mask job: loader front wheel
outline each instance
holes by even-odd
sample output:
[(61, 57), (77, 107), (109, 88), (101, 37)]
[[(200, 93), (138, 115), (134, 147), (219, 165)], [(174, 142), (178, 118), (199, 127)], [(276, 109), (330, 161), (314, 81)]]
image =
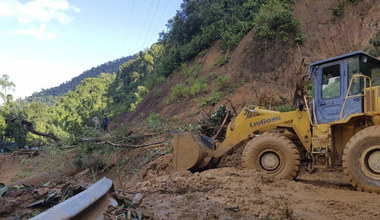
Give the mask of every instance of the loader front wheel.
[(347, 176), (352, 185), (361, 191), (372, 192), (380, 193), (380, 126), (372, 126), (362, 130), (354, 135), (349, 141), (346, 146), (343, 152), (342, 163), (343, 168), (344, 172)]
[(252, 169), (285, 179), (293, 179), (297, 176), (299, 168), (300, 160), (299, 152), (297, 148), (293, 142), (284, 136), (278, 133), (264, 133), (247, 143), (242, 154), (242, 166), (248, 169)]

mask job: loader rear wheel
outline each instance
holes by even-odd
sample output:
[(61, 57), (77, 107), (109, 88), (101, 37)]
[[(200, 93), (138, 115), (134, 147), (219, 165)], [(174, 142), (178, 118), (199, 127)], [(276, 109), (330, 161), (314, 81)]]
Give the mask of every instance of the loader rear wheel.
[(343, 152), (342, 163), (343, 169), (349, 180), (353, 186), (362, 191), (380, 193), (380, 126), (372, 126), (362, 130), (356, 134), (350, 139), (345, 148)]
[(278, 133), (265, 133), (259, 136), (248, 142), (242, 154), (242, 166), (248, 169), (252, 169), (285, 179), (293, 179), (297, 176), (299, 168), (300, 160), (299, 152), (297, 148), (293, 142), (287, 138)]

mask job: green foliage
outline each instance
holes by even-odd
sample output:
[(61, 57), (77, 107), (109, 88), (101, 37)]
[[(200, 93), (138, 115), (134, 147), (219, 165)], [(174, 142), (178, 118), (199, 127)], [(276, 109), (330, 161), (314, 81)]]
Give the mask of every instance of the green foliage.
[(201, 68), (200, 64), (198, 64), (190, 68), (186, 69), (185, 73), (188, 78), (189, 78), (190, 82), (191, 82), (196, 79), (198, 78), (200, 70), (201, 70)]
[[(92, 118), (97, 114), (99, 118), (107, 108), (111, 100), (106, 95), (110, 85), (115, 79), (115, 75), (107, 74), (102, 74), (97, 78), (88, 78), (84, 80), (78, 86), (76, 90), (68, 93), (57, 100), (55, 105), (38, 101), (29, 102), (25, 100), (9, 103), (3, 107), (4, 112), (2, 117), (13, 118), (18, 118), (23, 119), (31, 123), (36, 131), (44, 133), (51, 133), (62, 139), (68, 138), (66, 143), (74, 143), (78, 142), (77, 136), (86, 132), (86, 127), (90, 127), (93, 131), (94, 124)], [(26, 132), (25, 125), (22, 124), (20, 120), (13, 120), (4, 125), (0, 119), (0, 130), (4, 131), (5, 138), (11, 141), (15, 141), (22, 146), (26, 144), (34, 146), (41, 146), (52, 142), (52, 140)]]
[(5, 137), (10, 139), (10, 140), (14, 141), (20, 145), (22, 147), (26, 145), (27, 141), (27, 133), (23, 125), (20, 120), (16, 120), (12, 122), (8, 122), (5, 131)]
[(129, 110), (134, 110), (141, 101), (155, 86), (165, 81), (166, 75), (157, 64), (157, 59), (163, 55), (163, 46), (160, 44), (153, 44), (150, 49), (140, 53), (139, 56), (134, 59), (129, 61), (121, 66), (119, 72), (118, 72), (114, 81), (110, 85), (106, 95), (109, 99), (107, 101), (108, 105), (106, 109), (107, 112), (112, 115), (116, 115)]
[[(37, 131), (54, 134), (60, 138), (64, 138), (67, 144), (80, 144), (84, 153), (92, 152), (107, 147), (102, 145), (93, 146), (81, 143), (80, 136), (85, 135), (99, 135), (97, 131), (93, 129), (94, 125), (92, 118), (99, 117), (105, 113), (111, 118), (123, 112), (136, 109), (139, 103), (152, 91), (156, 91), (155, 96), (161, 98), (161, 90), (153, 88), (163, 82), (176, 70), (182, 65), (182, 71), (187, 78), (185, 83), (175, 85), (166, 99), (169, 103), (193, 98), (204, 92), (209, 91), (207, 81), (199, 75), (201, 68), (201, 64), (196, 64), (189, 68), (185, 65), (196, 56), (204, 56), (209, 48), (217, 39), (221, 48), (226, 53), (216, 61), (216, 66), (224, 66), (230, 59), (230, 51), (234, 49), (240, 41), (254, 26), (260, 19), (267, 18), (261, 28), (271, 36), (271, 32), (281, 37), (284, 42), (293, 39), (297, 42), (302, 42), (303, 36), (299, 30), (299, 25), (290, 10), (293, 1), (265, 0), (243, 0), (231, 1), (221, 0), (209, 1), (189, 0), (182, 3), (181, 8), (173, 18), (168, 21), (167, 32), (161, 34), (159, 43), (154, 44), (148, 49), (130, 57), (106, 63), (83, 73), (78, 77), (57, 87), (35, 94), (26, 101), (13, 101), (12, 96), (4, 95), (6, 102), (0, 113), (0, 137), (18, 141), (22, 143), (31, 143), (41, 145), (47, 143), (51, 140), (23, 132), (23, 126), (16, 121), (12, 124), (6, 124), (4, 118), (22, 118), (32, 123)], [(223, 92), (217, 92), (232, 88), (230, 75), (222, 75), (212, 72), (207, 76), (218, 84), (218, 91), (214, 91), (208, 97), (199, 99), (199, 106), (214, 105), (220, 102)], [(154, 129), (160, 129), (162, 122), (158, 115), (152, 115), (147, 118), (147, 125)], [(6, 90), (11, 89), (13, 85), (9, 84)]]
[(200, 77), (190, 88), (190, 95), (193, 97), (198, 94), (206, 90), (208, 87), (206, 80), (204, 78)]
[(102, 64), (98, 66), (85, 71), (78, 76), (56, 87), (51, 88), (34, 93), (32, 96), (26, 99), (30, 102), (37, 101), (41, 101), (45, 103), (49, 103), (50, 105), (54, 105), (59, 97), (64, 95), (70, 91), (74, 91), (77, 87), (84, 79), (89, 78), (93, 78), (97, 77), (102, 73), (110, 73), (112, 74), (118, 72), (120, 66), (130, 60), (136, 58), (136, 55), (131, 55), (133, 56), (124, 57)]
[(212, 91), (210, 95), (211, 96), (205, 97), (201, 97), (198, 103), (198, 107), (207, 106), (205, 105), (210, 105), (214, 106), (221, 101), (222, 97), (223, 94), (219, 92)]
[(305, 90), (307, 95), (312, 96), (313, 96), (313, 85), (312, 81), (310, 81), (305, 85), (305, 89), (303, 90)]
[(215, 65), (220, 67), (221, 66), (222, 66), (228, 63), (231, 57), (229, 54), (227, 54), (223, 56), (217, 58)]
[(198, 56), (202, 57), (206, 55), (207, 51), (207, 49), (206, 49), (202, 50), (202, 51), (198, 53)]
[(171, 102), (178, 101), (178, 102), (183, 98), (187, 98), (186, 96), (188, 92), (187, 93), (187, 88), (182, 84), (176, 84), (171, 90), (171, 92), (169, 98), (167, 100), (168, 103), (173, 103)]
[(160, 75), (168, 76), (183, 63), (190, 60), (196, 56), (203, 56), (205, 52), (215, 41), (219, 39), (221, 48), (225, 51), (233, 50), (244, 36), (255, 26), (253, 21), (260, 8), (267, 0), (250, 0), (228, 1), (223, 0), (207, 1), (190, 0), (184, 2), (181, 6), (181, 8), (173, 18), (169, 20), (167, 25), (168, 31), (160, 34), (160, 41), (165, 46), (163, 56), (159, 58), (159, 63), (156, 70)]
[(210, 72), (208, 77), (211, 79), (216, 79), (218, 76), (216, 72)]
[(371, 45), (371, 47), (369, 51), (370, 54), (377, 57), (380, 56), (380, 30), (371, 38), (370, 38), (369, 42)]
[(218, 124), (224, 119), (226, 112), (226, 107), (227, 106), (223, 105), (221, 106), (217, 109), (215, 111), (209, 118), (208, 121), (211, 123)]
[[(57, 118), (57, 123), (64, 128), (64, 130), (75, 135), (81, 133), (83, 127), (93, 127), (94, 125), (92, 118), (97, 115), (100, 119), (112, 100), (106, 96), (108, 90), (115, 79), (115, 75), (107, 74), (102, 74), (97, 78), (88, 78), (84, 80), (78, 86), (76, 90), (68, 93), (64, 96), (60, 98), (58, 102), (52, 109), (58, 117)], [(113, 116), (112, 112), (107, 114), (110, 118)]]
[(291, 106), (287, 104), (283, 104), (285, 105), (281, 105), (276, 108), (276, 111), (283, 112), (288, 112), (296, 110), (296, 108)]
[(222, 75), (218, 77), (215, 81), (216, 81), (220, 90), (226, 90), (231, 87), (230, 83), (231, 79), (231, 77), (232, 76), (224, 74), (226, 75)]
[(164, 153), (165, 154), (173, 154), (173, 145), (172, 145), (168, 143), (165, 144), (165, 145), (167, 149)]
[(291, 39), (298, 44), (302, 44), (305, 37), (301, 32), (300, 23), (294, 16), (293, 12), (289, 10), (290, 4), (279, 0), (269, 0), (266, 4), (261, 7), (259, 13), (255, 19), (255, 23), (257, 28), (257, 36), (265, 40), (272, 40), (279, 37), (282, 42), (287, 42)]
[(0, 85), (2, 92), (1, 90), (0, 95), (4, 102), (8, 101), (7, 100), (7, 97), (9, 90), (14, 90), (15, 86), (15, 84), (11, 81), (10, 80), (8, 75), (5, 74), (4, 73), (0, 79)]
[(163, 126), (162, 119), (160, 115), (161, 114), (155, 113), (151, 113), (146, 119), (146, 123), (147, 127), (155, 131), (159, 131)]
[(137, 98), (137, 100), (135, 102), (131, 104), (131, 108), (129, 109), (134, 110), (140, 102), (144, 99), (147, 94), (148, 96), (149, 91), (143, 86), (138, 86), (137, 89), (137, 93), (136, 91), (135, 95)]
[(181, 131), (196, 132), (201, 130), (202, 129), (202, 125), (198, 124), (189, 124), (180, 128)]
[(194, 84), (190, 86), (186, 86), (182, 84), (177, 84), (173, 87), (169, 96), (166, 100), (167, 103), (172, 103), (176, 101), (179, 102), (183, 99), (186, 99), (191, 98), (204, 91), (208, 88), (207, 82), (204, 80), (205, 79), (201, 77), (197, 79), (197, 80)]
[(337, 18), (340, 18), (344, 16), (346, 10), (345, 6), (346, 2), (345, 0), (341, 1), (338, 1), (338, 6), (334, 8), (331, 8), (333, 16)]

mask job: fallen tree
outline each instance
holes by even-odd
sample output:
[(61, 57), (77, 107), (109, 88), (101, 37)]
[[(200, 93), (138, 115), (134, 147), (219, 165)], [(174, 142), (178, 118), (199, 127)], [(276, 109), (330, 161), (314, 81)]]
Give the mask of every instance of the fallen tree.
[(30, 122), (22, 118), (15, 118), (11, 119), (6, 119), (6, 123), (15, 122), (17, 120), (19, 120), (22, 124), (23, 125), (25, 130), (32, 133), (37, 135), (40, 136), (46, 137), (51, 139), (58, 143), (60, 140), (57, 136), (52, 133), (46, 133), (40, 132), (35, 130), (34, 125)]

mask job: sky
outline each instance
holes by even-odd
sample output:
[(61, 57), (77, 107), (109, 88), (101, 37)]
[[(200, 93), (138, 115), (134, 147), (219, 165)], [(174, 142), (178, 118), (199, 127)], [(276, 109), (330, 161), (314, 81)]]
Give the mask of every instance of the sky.
[(0, 0), (0, 75), (7, 74), (12, 82), (16, 85), (15, 90), (10, 92), (15, 99), (29, 96), (36, 92), (56, 86), (69, 80), (87, 70), (112, 60), (131, 55), (148, 48), (158, 40), (159, 33), (166, 30), (167, 21), (175, 15), (183, 0), (39, 0)]

